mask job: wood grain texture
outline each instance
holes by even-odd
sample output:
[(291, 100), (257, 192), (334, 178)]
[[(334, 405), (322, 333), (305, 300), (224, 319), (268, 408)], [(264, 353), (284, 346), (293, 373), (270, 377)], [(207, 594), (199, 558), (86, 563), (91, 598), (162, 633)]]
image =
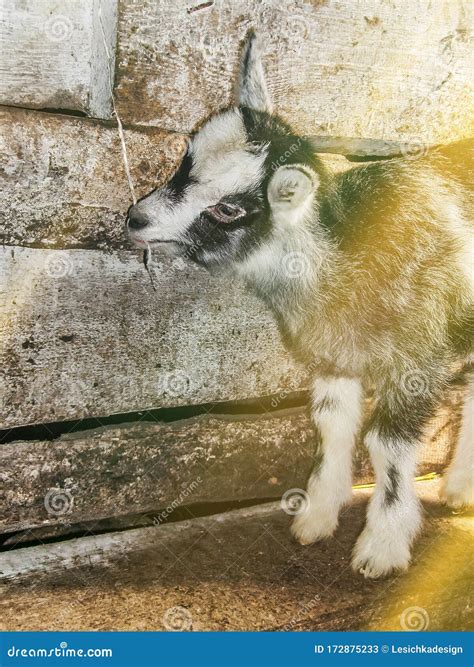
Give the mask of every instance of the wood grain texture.
[[(145, 421), (128, 425), (105, 427), (64, 436), (54, 441), (14, 442), (0, 446), (0, 532), (22, 531), (37, 527), (49, 527), (62, 526), (62, 533), (69, 533), (71, 525), (108, 518), (133, 517), (142, 512), (154, 513), (154, 524), (164, 523), (175, 508), (201, 503), (278, 498), (290, 489), (304, 489), (313, 464), (316, 436), (306, 409), (301, 408), (257, 415), (205, 415), (171, 423)], [(456, 433), (456, 409), (461, 395), (454, 392), (428, 428), (418, 454), (418, 474), (442, 470)], [(372, 467), (365, 447), (359, 442), (354, 459), (354, 484), (373, 482)], [(366, 414), (371, 410), (370, 402), (366, 400)]]
[[(112, 248), (129, 247), (124, 234), (124, 223), (126, 212), (131, 203), (131, 196), (125, 176), (117, 128), (111, 125), (73, 117), (4, 108), (0, 109), (0, 120), (2, 139), (2, 154), (0, 200), (0, 239), (1, 243), (56, 248)], [(125, 134), (132, 177), (138, 197), (142, 196), (170, 175), (185, 146), (184, 137), (157, 131), (126, 130)]]
[[(0, 62), (0, 104), (26, 107), (77, 110), (98, 118), (110, 118), (112, 113), (112, 103), (110, 77), (114, 71), (117, 18), (117, 0), (42, 0), (38, 2), (25, 2), (21, 0), (2, 0), (2, 21), (0, 25), (0, 41), (2, 45), (2, 58)], [(106, 48), (111, 56), (109, 65)]]
[(0, 475), (2, 482), (0, 496), (0, 533), (40, 526), (80, 522), (101, 518), (157, 511), (156, 522), (161, 524), (175, 507), (201, 502), (231, 501), (279, 496), (297, 481), (303, 484), (311, 464), (314, 436), (309, 420), (301, 411), (282, 416), (253, 416), (246, 419), (204, 416), (169, 424), (144, 422), (129, 426), (104, 428), (78, 434), (51, 442), (16, 442), (0, 447)]
[[(291, 518), (283, 513), (279, 502), (271, 502), (250, 507), (176, 523), (83, 537), (53, 544), (46, 544), (0, 553), (0, 578), (3, 594), (0, 603), (2, 621), (9, 619), (9, 629), (17, 629), (21, 623), (7, 612), (15, 599), (26, 590), (30, 605), (32, 590), (19, 588), (19, 584), (33, 584), (41, 596), (52, 594), (51, 602), (63, 591), (73, 591), (68, 604), (59, 605), (54, 620), (60, 624), (57, 629), (81, 629), (90, 621), (82, 618), (82, 627), (70, 626), (67, 622), (76, 605), (81, 608), (78, 598), (92, 596), (95, 591), (101, 593), (102, 602), (110, 609), (110, 593), (117, 588), (121, 590), (125, 581), (135, 589), (148, 591), (151, 586), (161, 580), (166, 590), (174, 587), (176, 572), (173, 565), (179, 570), (182, 585), (175, 588), (186, 595), (200, 579), (202, 571), (196, 561), (211, 558), (215, 572), (206, 572), (208, 580), (215, 573), (218, 590), (227, 580), (235, 581), (236, 572), (230, 567), (238, 561), (244, 566), (243, 578), (244, 586), (256, 582), (248, 576), (247, 568), (262, 554), (262, 548), (270, 559), (284, 555), (282, 574), (293, 564), (298, 565), (292, 584), (299, 580), (306, 567), (301, 567), (302, 550), (291, 542), (288, 529)], [(357, 532), (363, 524), (365, 506), (372, 490), (356, 489), (352, 508), (341, 516), (341, 528), (335, 539), (317, 544), (303, 552), (316, 552), (317, 559), (327, 558), (327, 551), (331, 548), (329, 570), (337, 565), (347, 571), (347, 558)], [(416, 483), (416, 494), (429, 508), (424, 529), (429, 531), (424, 547), (416, 549), (415, 554), (421, 554), (434, 544), (435, 536), (428, 526), (433, 522), (437, 523), (438, 542), (444, 532), (447, 540), (448, 522), (467, 535), (473, 532), (469, 517), (452, 514), (447, 516), (433, 510), (437, 502), (439, 480)], [(230, 533), (237, 537), (245, 533), (248, 521), (255, 521), (257, 529), (254, 535), (237, 551), (229, 551)], [(274, 531), (269, 523), (276, 517), (283, 524), (281, 533)], [(327, 577), (316, 576), (309, 584), (314, 587), (321, 578), (323, 590), (327, 590)], [(264, 533), (272, 533), (266, 546), (260, 539)], [(460, 565), (467, 566), (467, 552), (462, 552)], [(39, 629), (49, 629), (42, 619), (35, 619), (41, 624)], [(380, 595), (386, 594), (387, 583), (384, 579)], [(109, 626), (101, 629), (116, 628), (115, 617)], [(280, 587), (284, 577), (274, 578)], [(367, 583), (361, 594), (367, 599)], [(351, 543), (341, 548), (341, 541)], [(137, 569), (142, 569), (141, 575), (137, 577)], [(427, 590), (432, 598), (432, 586)], [(463, 548), (473, 547), (464, 542)], [(268, 584), (262, 571), (263, 583)], [(229, 535), (222, 534), (226, 527)]]
[(158, 531), (155, 527), (137, 529), (95, 536), (90, 536), (50, 545), (43, 545), (11, 552), (0, 553), (0, 579), (2, 583), (18, 583), (34, 577), (44, 581), (50, 577), (53, 563), (57, 566), (57, 574), (76, 568), (80, 568), (87, 563), (89, 567), (93, 562), (100, 567), (106, 567), (114, 562), (117, 557), (126, 559), (131, 552), (146, 550), (159, 542), (166, 544), (171, 542), (179, 536), (186, 536), (191, 542), (196, 539), (203, 527), (211, 527), (216, 521), (220, 524), (232, 523), (254, 517), (263, 520), (278, 510), (278, 503), (266, 503), (255, 507), (245, 508), (210, 517), (202, 517), (193, 522), (182, 522), (160, 526)]
[(0, 428), (136, 411), (148, 408), (170, 407), (248, 398), (272, 394), (288, 388), (300, 389), (303, 376), (284, 351), (275, 325), (264, 307), (238, 284), (209, 274), (196, 266), (156, 254), (153, 268), (157, 292), (153, 291), (139, 252), (120, 252), (113, 254), (83, 250), (61, 251), (0, 247), (0, 320), (1, 324), (0, 405)]
[(190, 13), (186, 0), (122, 0), (119, 20), (116, 91), (120, 113), (129, 121), (179, 131), (190, 131), (207, 116), (231, 101), (240, 44), (251, 27), (260, 36), (269, 86), (278, 111), (301, 132), (308, 134), (418, 141), (424, 143), (445, 142), (473, 134), (472, 57), (472, 2), (468, 0), (411, 0), (367, 0), (363, 2), (341, 2), (330, 0), (293, 0), (283, 3), (279, 0), (241, 1), (217, 0), (210, 6)]

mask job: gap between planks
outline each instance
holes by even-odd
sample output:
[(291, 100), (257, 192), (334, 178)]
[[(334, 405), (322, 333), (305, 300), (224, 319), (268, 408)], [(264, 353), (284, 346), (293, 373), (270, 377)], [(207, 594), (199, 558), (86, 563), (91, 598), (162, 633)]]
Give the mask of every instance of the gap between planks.
[[(17, 582), (48, 575), (86, 566), (94, 566), (107, 567), (120, 560), (126, 560), (128, 554), (136, 554), (151, 549), (155, 546), (172, 543), (176, 539), (181, 539), (184, 533), (189, 532), (190, 539), (198, 533), (206, 530), (216, 523), (239, 523), (254, 519), (265, 521), (282, 511), (279, 501), (263, 504), (196, 519), (162, 525), (157, 527), (138, 528), (94, 536), (82, 537), (55, 543), (23, 548), (0, 554), (0, 583)], [(440, 479), (423, 479), (416, 482), (416, 489), (420, 498), (429, 502), (436, 502)], [(451, 514), (448, 521), (455, 521), (457, 527), (463, 530), (472, 530), (472, 521), (462, 515)], [(371, 495), (372, 489), (356, 488), (353, 497), (353, 503), (364, 501)]]

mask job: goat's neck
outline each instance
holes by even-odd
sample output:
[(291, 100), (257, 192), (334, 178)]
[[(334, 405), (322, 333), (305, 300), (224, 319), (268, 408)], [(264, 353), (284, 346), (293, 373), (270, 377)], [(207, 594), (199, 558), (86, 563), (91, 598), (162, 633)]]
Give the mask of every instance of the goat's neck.
[(298, 233), (275, 236), (266, 242), (239, 267), (239, 272), (251, 289), (270, 306), (277, 316), (285, 320), (299, 314), (303, 317), (309, 299), (314, 303), (317, 297), (322, 277), (332, 266), (333, 253), (327, 240), (323, 235), (309, 231), (298, 230)]

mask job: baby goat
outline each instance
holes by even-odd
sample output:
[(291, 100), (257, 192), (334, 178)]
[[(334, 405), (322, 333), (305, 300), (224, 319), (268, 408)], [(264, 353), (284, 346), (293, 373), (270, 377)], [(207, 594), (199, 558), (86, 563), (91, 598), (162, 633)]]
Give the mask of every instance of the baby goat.
[[(129, 209), (128, 235), (140, 248), (165, 243), (176, 253), (207, 267), (224, 265), (243, 278), (273, 311), (287, 346), (311, 371), (312, 414), (320, 442), (316, 464), (308, 483), (309, 504), (295, 519), (291, 531), (303, 545), (330, 536), (337, 526), (339, 510), (351, 497), (351, 459), (355, 441), (361, 427), (361, 408), (365, 387), (375, 390), (376, 406), (363, 434), (376, 474), (376, 489), (370, 501), (366, 525), (355, 546), (352, 566), (367, 577), (378, 577), (408, 566), (411, 544), (421, 524), (420, 506), (414, 491), (415, 446), (451, 378), (453, 365), (468, 361), (473, 352), (473, 141), (464, 141), (431, 151), (420, 159), (400, 158), (360, 165), (342, 174), (331, 175), (316, 155), (309, 140), (295, 135), (287, 124), (273, 114), (254, 35), (245, 44), (240, 70), (237, 106), (215, 114), (190, 139), (186, 155), (171, 180)], [(457, 448), (444, 483), (444, 499), (453, 507), (473, 504), (474, 374), (471, 369)]]

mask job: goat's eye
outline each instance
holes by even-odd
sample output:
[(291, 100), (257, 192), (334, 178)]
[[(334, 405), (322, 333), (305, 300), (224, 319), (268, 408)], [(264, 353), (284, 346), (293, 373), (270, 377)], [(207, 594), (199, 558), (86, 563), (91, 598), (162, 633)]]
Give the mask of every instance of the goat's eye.
[(207, 210), (211, 215), (215, 219), (219, 222), (224, 223), (229, 223), (243, 217), (246, 213), (244, 209), (238, 206), (231, 204), (221, 202), (213, 206), (209, 207)]
[(229, 205), (224, 203), (221, 203), (216, 206), (216, 210), (220, 216), (229, 218), (233, 218), (237, 217), (241, 215), (242, 211), (239, 207)]

